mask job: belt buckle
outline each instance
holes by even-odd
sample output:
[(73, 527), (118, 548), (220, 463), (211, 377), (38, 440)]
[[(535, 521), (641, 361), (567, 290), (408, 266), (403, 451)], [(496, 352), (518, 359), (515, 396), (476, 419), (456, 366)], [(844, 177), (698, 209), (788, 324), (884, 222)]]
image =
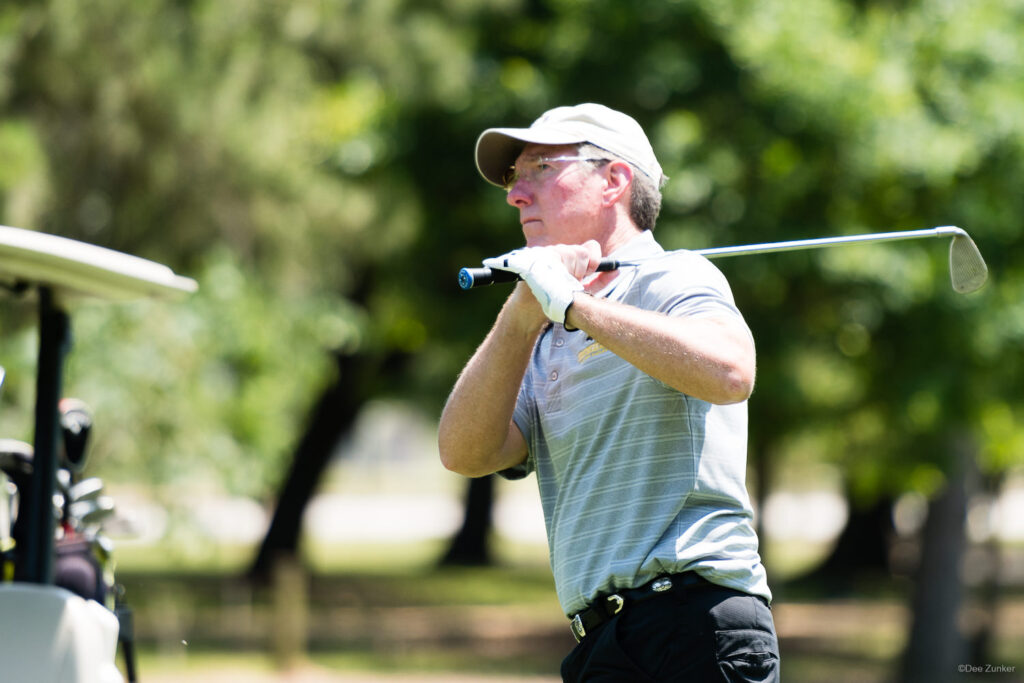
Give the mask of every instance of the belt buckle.
[(570, 628), (578, 644), (586, 636), (586, 632), (580, 614), (576, 614), (570, 622)]
[[(612, 594), (605, 598), (608, 604), (606, 611), (608, 617), (616, 615), (621, 612), (624, 606), (625, 600), (620, 594)], [(582, 616), (583, 612), (579, 612), (570, 620), (570, 628), (577, 642), (580, 643), (587, 633), (583, 623)]]
[(659, 578), (652, 583), (651, 586), (652, 591), (660, 593), (661, 592), (665, 592), (672, 589), (673, 584), (671, 579), (668, 576)]

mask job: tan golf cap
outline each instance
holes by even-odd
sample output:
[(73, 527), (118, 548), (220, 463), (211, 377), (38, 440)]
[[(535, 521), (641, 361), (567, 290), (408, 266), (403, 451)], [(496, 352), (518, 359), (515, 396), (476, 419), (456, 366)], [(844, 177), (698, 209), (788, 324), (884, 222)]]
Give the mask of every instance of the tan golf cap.
[(585, 103), (580, 105), (559, 107), (547, 111), (527, 128), (492, 128), (484, 131), (476, 142), (476, 161), (479, 172), (490, 183), (501, 186), (504, 173), (514, 162), (526, 144), (564, 145), (588, 142), (626, 160), (652, 179), (660, 187), (664, 181), (664, 174), (651, 145), (641, 126), (630, 116), (599, 104)]

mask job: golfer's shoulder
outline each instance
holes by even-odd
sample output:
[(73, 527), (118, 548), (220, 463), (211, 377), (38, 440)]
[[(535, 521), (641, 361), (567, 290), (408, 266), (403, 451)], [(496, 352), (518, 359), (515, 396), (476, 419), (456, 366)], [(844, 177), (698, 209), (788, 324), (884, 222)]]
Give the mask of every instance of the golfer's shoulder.
[(676, 291), (696, 287), (712, 287), (717, 288), (728, 287), (725, 277), (711, 261), (697, 252), (682, 249), (664, 252), (657, 257), (646, 261), (639, 270), (638, 278), (644, 287), (660, 290)]

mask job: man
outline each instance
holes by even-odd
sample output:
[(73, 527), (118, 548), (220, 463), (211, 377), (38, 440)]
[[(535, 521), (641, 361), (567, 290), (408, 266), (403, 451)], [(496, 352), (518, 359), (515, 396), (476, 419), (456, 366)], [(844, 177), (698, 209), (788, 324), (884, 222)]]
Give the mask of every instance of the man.
[[(518, 210), (527, 247), (483, 263), (521, 276), (485, 339), (458, 378), (439, 421), (441, 462), (452, 471), (473, 477), (497, 472), (511, 480), (537, 473), (558, 597), (579, 643), (561, 666), (564, 680), (641, 681), (777, 681), (779, 654), (769, 603), (771, 595), (760, 559), (745, 482), (746, 404), (754, 383), (755, 355), (752, 337), (719, 270), (692, 252), (665, 252), (652, 237), (664, 176), (645, 133), (631, 117), (594, 103), (552, 109), (525, 129), (487, 129), (477, 141), (476, 164), (484, 179), (507, 190), (507, 202)], [(641, 265), (597, 274), (600, 258), (644, 259)]]

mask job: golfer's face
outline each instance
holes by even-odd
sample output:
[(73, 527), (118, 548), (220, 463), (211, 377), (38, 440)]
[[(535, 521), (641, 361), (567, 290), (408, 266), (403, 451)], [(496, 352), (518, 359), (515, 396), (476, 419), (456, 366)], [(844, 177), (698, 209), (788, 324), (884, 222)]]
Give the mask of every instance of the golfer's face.
[(600, 192), (604, 178), (593, 165), (579, 161), (549, 161), (557, 158), (576, 156), (575, 146), (551, 146), (531, 144), (525, 148), (516, 161), (516, 179), (508, 189), (507, 202), (519, 210), (521, 223), (527, 246), (543, 246), (555, 244), (578, 244), (594, 237), (596, 219), (601, 203)]

